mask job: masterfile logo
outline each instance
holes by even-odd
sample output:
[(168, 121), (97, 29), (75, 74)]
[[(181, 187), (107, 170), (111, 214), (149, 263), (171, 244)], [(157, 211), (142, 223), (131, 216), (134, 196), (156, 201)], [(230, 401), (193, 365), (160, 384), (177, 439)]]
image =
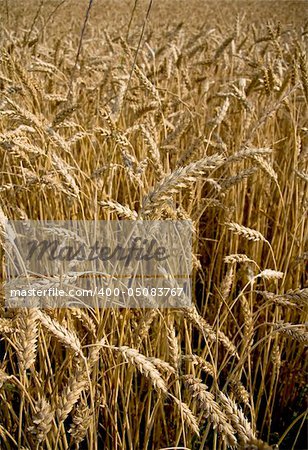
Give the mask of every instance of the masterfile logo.
[(40, 302), (40, 306), (57, 307), (78, 306), (171, 307), (188, 306), (190, 298), (191, 256), (191, 221), (171, 221), (11, 221), (6, 224), (6, 271), (7, 275), (6, 294), (7, 306), (28, 306)]

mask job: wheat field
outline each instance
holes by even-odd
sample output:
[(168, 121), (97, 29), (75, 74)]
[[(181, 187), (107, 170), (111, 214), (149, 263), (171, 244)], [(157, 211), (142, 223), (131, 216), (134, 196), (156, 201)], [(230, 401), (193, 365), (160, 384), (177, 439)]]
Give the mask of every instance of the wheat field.
[[(0, 411), (0, 448), (4, 450), (74, 449), (139, 450), (187, 449), (193, 450), (264, 449), (298, 450), (307, 448), (307, 307), (308, 301), (307, 266), (307, 201), (308, 87), (307, 54), (308, 22), (307, 3), (298, 1), (106, 0), (83, 1), (71, 0), (0, 0), (0, 242), (4, 242), (6, 220), (191, 220), (193, 225), (193, 307), (176, 309), (8, 308), (1, 290)], [(3, 244), (1, 282), (5, 282)]]

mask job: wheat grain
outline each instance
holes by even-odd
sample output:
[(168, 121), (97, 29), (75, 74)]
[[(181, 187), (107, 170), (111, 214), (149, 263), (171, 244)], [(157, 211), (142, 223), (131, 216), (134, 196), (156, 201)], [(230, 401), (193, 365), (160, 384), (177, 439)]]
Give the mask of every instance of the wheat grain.
[(132, 348), (126, 346), (122, 346), (114, 349), (122, 353), (123, 357), (131, 364), (137, 368), (140, 372), (150, 379), (155, 389), (161, 390), (163, 393), (167, 393), (167, 388), (163, 379), (153, 363), (147, 358), (136, 350)]
[(308, 333), (303, 326), (293, 324), (280, 321), (282, 322), (276, 323), (274, 325), (274, 330), (279, 333), (286, 335), (292, 338), (305, 345), (308, 345)]
[(184, 377), (184, 381), (191, 394), (193, 398), (195, 398), (203, 411), (205, 415), (212, 423), (214, 428), (217, 428), (221, 434), (221, 438), (225, 441), (227, 445), (234, 446), (237, 444), (235, 433), (233, 428), (228, 421), (226, 414), (222, 411), (218, 404), (214, 399), (214, 396), (207, 389), (205, 385), (201, 383), (201, 381), (192, 377), (188, 375)]
[(22, 370), (26, 370), (34, 365), (36, 357), (37, 350), (38, 332), (38, 311), (34, 308), (29, 309), (25, 309), (22, 313), (21, 311), (17, 324), (17, 328), (18, 330), (16, 338), (16, 343), (18, 355), (20, 363)]
[(34, 435), (37, 442), (42, 443), (45, 439), (52, 426), (52, 422), (54, 417), (54, 412), (51, 406), (43, 396), (41, 399), (36, 402), (35, 407), (35, 412), (32, 418), (32, 421), (34, 425), (29, 427), (29, 431)]
[(80, 402), (77, 407), (74, 413), (72, 420), (72, 424), (68, 432), (70, 433), (72, 441), (77, 445), (81, 443), (84, 439), (86, 435), (88, 429), (91, 423), (92, 418), (92, 414), (89, 408), (84, 402)]
[(78, 370), (76, 374), (71, 376), (63, 390), (57, 403), (57, 416), (59, 421), (63, 422), (67, 417), (80, 397), (81, 393), (88, 387), (88, 382), (85, 371)]
[(225, 226), (232, 232), (249, 240), (256, 241), (261, 241), (266, 242), (266, 240), (262, 234), (258, 231), (233, 222), (228, 222), (230, 223), (225, 223)]
[(187, 404), (181, 401), (175, 397), (173, 397), (174, 402), (176, 403), (183, 417), (183, 419), (188, 426), (192, 431), (194, 433), (198, 435), (199, 437), (199, 428), (196, 417), (195, 417), (193, 413), (190, 409)]
[(75, 332), (69, 330), (63, 326), (58, 322), (50, 317), (46, 314), (41, 311), (38, 311), (37, 314), (39, 320), (45, 328), (57, 338), (61, 342), (68, 348), (72, 349), (76, 353), (81, 355), (82, 351), (81, 344)]

